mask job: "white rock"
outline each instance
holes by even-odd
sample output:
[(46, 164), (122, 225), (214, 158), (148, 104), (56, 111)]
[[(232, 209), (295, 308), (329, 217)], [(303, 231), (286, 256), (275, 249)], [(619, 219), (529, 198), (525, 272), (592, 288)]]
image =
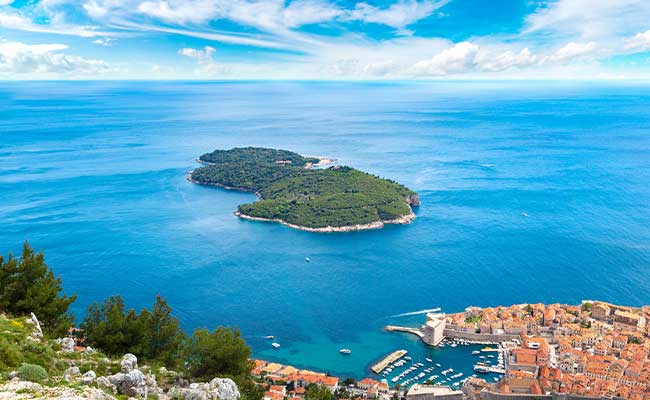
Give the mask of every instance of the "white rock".
[(236, 385), (234, 381), (230, 379), (220, 378), (214, 378), (209, 385), (213, 393), (216, 389), (217, 395), (219, 400), (236, 400), (240, 398), (240, 394)]
[(101, 389), (107, 390), (114, 394), (117, 394), (117, 390), (116, 386), (111, 383), (107, 377), (101, 376), (96, 379), (97, 386)]
[(37, 338), (39, 339), (43, 337), (43, 333), (39, 322), (35, 314), (32, 312), (29, 319), (28, 318), (27, 322), (34, 325), (34, 329), (32, 335), (32, 337)]
[(61, 351), (65, 352), (66, 353), (70, 353), (74, 351), (74, 349), (75, 343), (73, 339), (68, 337), (64, 337), (66, 338), (62, 338), (56, 339), (56, 342), (61, 345)]
[(117, 388), (118, 393), (130, 396), (138, 396), (142, 397), (146, 391), (146, 385), (144, 373), (136, 369), (134, 369), (127, 373), (119, 373), (108, 377), (109, 382)]
[(97, 376), (95, 372), (91, 370), (83, 374), (82, 378), (81, 379), (83, 383), (87, 385), (91, 384), (96, 380)]
[(81, 374), (79, 368), (75, 366), (71, 367), (70, 367), (64, 372), (63, 377), (63, 379), (68, 382), (77, 382), (81, 379)]
[(122, 357), (121, 364), (121, 369), (123, 373), (127, 373), (135, 369), (137, 369), (137, 358), (134, 354), (127, 353)]

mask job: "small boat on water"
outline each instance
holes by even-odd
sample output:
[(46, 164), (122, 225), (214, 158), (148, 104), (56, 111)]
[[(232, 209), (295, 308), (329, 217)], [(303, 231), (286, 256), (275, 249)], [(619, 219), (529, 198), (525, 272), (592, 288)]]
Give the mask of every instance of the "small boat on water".
[(265, 336), (265, 339), (272, 339), (270, 340), (274, 339), (274, 336), (273, 335), (272, 335)]
[(430, 358), (426, 358), (425, 360), (430, 363), (432, 363), (432, 359)]
[(309, 263), (311, 261), (310, 257), (306, 257), (305, 260), (305, 262)]
[(405, 356), (404, 359), (405, 360), (410, 361), (413, 359), (409, 356)]
[(489, 368), (486, 365), (476, 364), (473, 369), (475, 372), (482, 373), (487, 373), (489, 372)]
[(437, 363), (436, 364), (435, 363), (436, 367), (441, 367), (441, 364)]
[(475, 350), (474, 352), (473, 350), (471, 354), (474, 355), (479, 355), (480, 353), (480, 351), (479, 350)]
[(281, 347), (279, 343), (275, 342), (274, 342), (270, 345), (273, 345), (271, 346), (277, 349)]
[(338, 351), (342, 354), (347, 355), (351, 354), (352, 351), (350, 349), (344, 348), (342, 349), (341, 349)]

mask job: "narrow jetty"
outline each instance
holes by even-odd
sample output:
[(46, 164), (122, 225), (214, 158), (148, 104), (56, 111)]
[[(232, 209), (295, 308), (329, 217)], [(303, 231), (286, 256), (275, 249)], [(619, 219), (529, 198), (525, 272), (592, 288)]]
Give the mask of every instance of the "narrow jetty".
[(424, 336), (424, 334), (420, 329), (416, 328), (399, 326), (392, 325), (388, 325), (384, 328), (386, 331), (393, 332), (393, 331), (409, 333), (418, 336), (421, 340)]
[(378, 374), (391, 364), (407, 354), (407, 350), (398, 350), (391, 353), (384, 358), (379, 362), (372, 366), (371, 369), (374, 373)]

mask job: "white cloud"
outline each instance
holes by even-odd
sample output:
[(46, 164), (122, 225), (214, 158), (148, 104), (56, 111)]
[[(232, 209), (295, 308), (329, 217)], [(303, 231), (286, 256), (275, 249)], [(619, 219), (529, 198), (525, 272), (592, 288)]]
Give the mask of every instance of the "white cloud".
[(650, 2), (646, 0), (558, 0), (554, 1), (544, 1), (537, 10), (526, 18), (527, 25), (524, 33), (544, 32), (563, 37), (570, 37), (581, 40), (603, 39), (634, 33), (647, 26), (650, 16)]
[(335, 6), (325, 2), (317, 1), (292, 1), (289, 5), (283, 12), (283, 25), (290, 28), (330, 21), (342, 15), (343, 11)]
[(429, 60), (424, 60), (417, 63), (413, 66), (413, 70), (416, 75), (432, 75), (436, 76), (453, 74), (466, 72), (475, 68), (477, 63), (476, 61), (479, 53), (480, 47), (469, 42), (460, 42), (452, 47), (444, 50), (436, 54)]
[(203, 49), (183, 48), (178, 51), (178, 54), (198, 60), (197, 61), (199, 68), (195, 70), (195, 73), (199, 75), (208, 75), (208, 76), (227, 73), (230, 72), (230, 68), (222, 64), (216, 62), (213, 57), (216, 49), (210, 46), (205, 46)]
[(563, 63), (567, 63), (579, 58), (585, 57), (591, 55), (598, 50), (598, 48), (595, 42), (582, 43), (570, 42), (552, 54), (548, 59), (552, 62)]
[(0, 42), (0, 74), (11, 76), (26, 74), (33, 76), (59, 76), (68, 77), (100, 75), (110, 71), (109, 67), (104, 61), (87, 59), (79, 56), (63, 54), (61, 50), (66, 50), (68, 46), (61, 44), (37, 44), (33, 45), (16, 42)]
[(197, 59), (198, 63), (203, 64), (214, 61), (212, 56), (216, 50), (216, 49), (210, 46), (205, 46), (203, 49), (183, 48), (178, 51), (179, 54), (184, 56)]
[(0, 27), (7, 29), (31, 32), (64, 35), (71, 35), (84, 37), (107, 36), (114, 35), (110, 32), (97, 30), (93, 27), (70, 25), (50, 25), (36, 24), (29, 19), (21, 15), (17, 14), (0, 12)]
[(0, 6), (5, 6), (10, 5), (12, 4), (14, 0), (0, 0)]
[(497, 72), (508, 70), (512, 68), (525, 68), (534, 65), (538, 62), (538, 57), (532, 54), (528, 48), (524, 48), (520, 52), (516, 53), (512, 51), (507, 51), (495, 54), (484, 53), (479, 55), (476, 61), (479, 67), (482, 71)]
[(577, 60), (587, 59), (596, 53), (599, 49), (595, 42), (583, 43), (571, 42), (549, 54), (543, 55), (533, 54), (527, 47), (518, 52), (510, 50), (503, 51), (498, 49), (485, 48), (471, 42), (460, 42), (436, 54), (430, 59), (417, 62), (410, 71), (415, 75), (442, 76), (474, 72), (499, 72), (514, 69), (525, 69), (531, 67), (544, 67), (568, 64)]
[(377, 23), (382, 24), (396, 28), (403, 29), (409, 25), (430, 15), (437, 9), (445, 5), (448, 1), (439, 1), (425, 0), (421, 1), (415, 0), (402, 0), (383, 9), (379, 8), (364, 2), (357, 3), (354, 9), (349, 14), (347, 18), (354, 20), (359, 20), (368, 23)]
[(101, 38), (94, 40), (93, 43), (99, 45), (103, 46), (107, 46), (108, 47), (113, 45), (114, 39), (110, 38)]
[(648, 31), (638, 33), (632, 37), (626, 39), (624, 49), (631, 51), (646, 51), (650, 50), (650, 30), (646, 30)]

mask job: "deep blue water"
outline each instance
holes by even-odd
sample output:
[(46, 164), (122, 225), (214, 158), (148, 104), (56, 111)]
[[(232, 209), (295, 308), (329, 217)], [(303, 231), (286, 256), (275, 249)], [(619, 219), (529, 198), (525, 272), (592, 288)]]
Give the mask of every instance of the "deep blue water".
[[(83, 316), (86, 305), (119, 292), (131, 307), (150, 305), (158, 292), (167, 298), (187, 331), (199, 326), (237, 325), (259, 356), (345, 375), (363, 376), (370, 362), (397, 348), (407, 348), (422, 358), (427, 351), (446, 367), (467, 368), (468, 348), (427, 350), (411, 337), (381, 331), (386, 323), (419, 323), (423, 317), (389, 318), (394, 314), (436, 307), (452, 313), (473, 304), (482, 306), (526, 302), (572, 302), (593, 298), (634, 305), (650, 304), (650, 86), (633, 84), (503, 83), (264, 83), (23, 82), (0, 84), (0, 253), (18, 252), (24, 239), (45, 253), (49, 264), (63, 277), (65, 290), (80, 296), (74, 306), (77, 317)], [(421, 203), (414, 224), (347, 234), (312, 234), (276, 225), (238, 220), (232, 213), (239, 203), (252, 201), (255, 196), (192, 185), (184, 179), (198, 155), (213, 149), (249, 145), (285, 148), (305, 154), (331, 156), (345, 164), (399, 181), (420, 193)], [(274, 351), (263, 336), (273, 334), (283, 347)], [(354, 350), (348, 358), (337, 353), (342, 346)]]

